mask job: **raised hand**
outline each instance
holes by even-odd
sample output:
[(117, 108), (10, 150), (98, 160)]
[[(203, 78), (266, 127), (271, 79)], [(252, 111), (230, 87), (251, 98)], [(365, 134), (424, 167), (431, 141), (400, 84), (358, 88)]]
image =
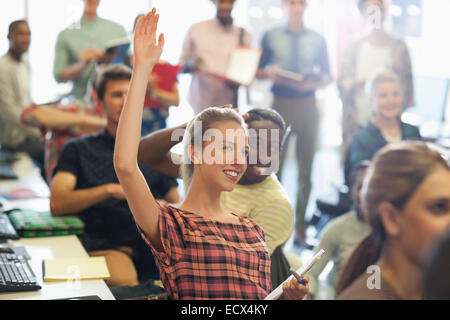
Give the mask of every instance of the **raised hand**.
[(156, 37), (159, 14), (156, 14), (156, 10), (154, 8), (149, 13), (139, 18), (134, 33), (134, 67), (151, 68), (159, 61), (164, 45), (164, 35), (160, 34), (158, 38), (158, 43), (156, 43)]

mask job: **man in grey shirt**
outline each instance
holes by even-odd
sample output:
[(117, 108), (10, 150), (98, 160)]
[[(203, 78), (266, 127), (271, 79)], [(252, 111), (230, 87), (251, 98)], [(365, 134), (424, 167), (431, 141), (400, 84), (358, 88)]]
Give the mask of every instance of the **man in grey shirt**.
[[(274, 83), (272, 89), (274, 97), (273, 108), (280, 113), (292, 127), (292, 132), (297, 136), (296, 155), (299, 170), (297, 203), (296, 208), (296, 241), (301, 243), (304, 239), (307, 225), (304, 218), (311, 188), (310, 180), (312, 164), (315, 152), (319, 123), (319, 114), (316, 104), (315, 94), (316, 90), (326, 86), (330, 80), (330, 74), (326, 41), (319, 33), (305, 27), (303, 17), (307, 4), (307, 0), (283, 0), (283, 5), (286, 9), (288, 16), (287, 25), (281, 26), (268, 31), (264, 35), (262, 39), (262, 53), (257, 78), (271, 78)], [(281, 179), (284, 159), (283, 155), (278, 175)]]
[(41, 135), (39, 129), (29, 128), (22, 125), (20, 116), (22, 109), (30, 104), (30, 73), (28, 61), (25, 60), (23, 56), (28, 50), (30, 43), (30, 30), (26, 20), (18, 20), (11, 23), (8, 31), (9, 49), (7, 53), (0, 57), (0, 145), (5, 149), (15, 152), (27, 152), (38, 166), (42, 168), (43, 164), (44, 145), (41, 139)]

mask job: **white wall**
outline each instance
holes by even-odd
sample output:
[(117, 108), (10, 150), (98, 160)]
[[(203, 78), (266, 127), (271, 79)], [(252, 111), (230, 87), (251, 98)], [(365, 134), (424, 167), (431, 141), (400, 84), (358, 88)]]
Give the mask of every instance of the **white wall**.
[(428, 0), (423, 2), (423, 32), (421, 38), (407, 38), (406, 40), (410, 49), (413, 63), (414, 73), (423, 76), (430, 76), (450, 78), (450, 43), (448, 33), (450, 29), (450, 20), (447, 15), (450, 11), (450, 1), (435, 1)]

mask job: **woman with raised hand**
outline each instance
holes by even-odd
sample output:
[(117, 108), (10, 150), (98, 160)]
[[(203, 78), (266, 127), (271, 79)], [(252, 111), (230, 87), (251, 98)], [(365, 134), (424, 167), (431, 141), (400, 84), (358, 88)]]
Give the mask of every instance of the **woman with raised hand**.
[[(247, 134), (243, 120), (234, 110), (223, 108), (208, 108), (194, 118), (188, 125), (184, 138), (184, 152), (183, 176), (186, 188), (186, 196), (179, 208), (168, 206), (162, 207), (156, 202), (137, 165), (137, 155), (140, 136), (143, 103), (149, 74), (161, 55), (165, 39), (161, 34), (156, 44), (156, 32), (159, 16), (154, 9), (138, 20), (134, 38), (134, 70), (126, 102), (122, 112), (117, 133), (114, 162), (117, 174), (132, 212), (144, 238), (151, 248), (161, 272), (161, 278), (170, 299), (263, 299), (270, 291), (270, 260), (264, 240), (264, 234), (261, 228), (251, 220), (227, 211), (220, 206), (220, 195), (222, 191), (231, 191), (246, 169), (246, 157), (248, 150)], [(308, 291), (308, 287), (302, 285), (294, 278), (283, 286), (283, 299), (302, 299)], [(209, 139), (203, 139), (209, 134)]]
[(421, 262), (424, 255), (437, 238), (443, 235), (450, 226), (450, 169), (446, 159), (439, 153), (429, 148), (424, 142), (410, 142), (393, 143), (380, 150), (375, 156), (365, 178), (361, 192), (362, 207), (366, 220), (371, 227), (371, 234), (362, 240), (351, 254), (340, 276), (337, 288), (337, 300), (377, 300), (422, 299), (423, 273), (421, 269)]

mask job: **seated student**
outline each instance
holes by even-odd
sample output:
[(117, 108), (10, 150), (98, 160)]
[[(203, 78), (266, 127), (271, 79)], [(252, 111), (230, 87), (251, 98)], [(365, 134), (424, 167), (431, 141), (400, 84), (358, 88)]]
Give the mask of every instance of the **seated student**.
[(375, 156), (365, 178), (361, 192), (361, 200), (365, 219), (371, 227), (372, 233), (362, 240), (351, 254), (340, 276), (336, 292), (338, 300), (393, 300), (402, 299), (409, 300), (422, 298), (422, 282), (421, 259), (430, 245), (450, 227), (450, 167), (441, 154), (430, 149), (424, 142), (409, 142), (392, 143), (380, 150)]
[(11, 23), (8, 31), (9, 49), (7, 53), (0, 57), (0, 144), (2, 148), (7, 149), (13, 152), (27, 152), (37, 165), (42, 169), (44, 160), (44, 146), (40, 136), (39, 130), (23, 126), (20, 119), (22, 109), (30, 104), (30, 74), (28, 62), (25, 60), (24, 55), (28, 50), (30, 43), (30, 30), (28, 24), (25, 20), (18, 20)]
[[(54, 216), (77, 214), (85, 223), (85, 231), (81, 238), (81, 242), (91, 256), (105, 255), (112, 277), (107, 283), (113, 286), (118, 285), (137, 285), (139, 280), (148, 277), (152, 279), (160, 278), (149, 249), (140, 236), (125, 198), (124, 192), (117, 179), (113, 165), (113, 159), (116, 131), (120, 115), (131, 78), (131, 70), (123, 65), (113, 65), (105, 68), (99, 76), (97, 90), (98, 97), (106, 115), (107, 123), (105, 129), (100, 133), (72, 139), (64, 147), (57, 164), (51, 187), (50, 207)], [(171, 203), (177, 203), (179, 199), (176, 180), (161, 174), (152, 169), (142, 167), (143, 173), (153, 189), (157, 198), (161, 198)], [(136, 277), (135, 265), (140, 279)]]
[[(282, 138), (286, 131), (286, 126), (283, 118), (274, 109), (253, 109), (248, 112), (245, 121), (249, 129), (257, 134), (254, 143), (250, 143), (251, 147), (256, 147), (254, 151), (258, 156), (254, 164), (248, 164), (246, 171), (231, 192), (221, 192), (221, 203), (227, 210), (253, 219), (264, 231), (268, 250), (271, 257), (271, 278), (273, 287), (277, 286), (289, 276), (289, 263), (283, 253), (283, 246), (289, 239), (292, 233), (294, 224), (293, 211), (288, 195), (272, 171), (262, 172), (264, 168), (268, 169), (275, 164), (271, 160), (278, 161), (282, 150)], [(170, 138), (178, 130), (184, 130), (186, 125), (176, 127), (158, 131), (142, 139), (140, 145), (138, 158), (142, 163), (168, 174), (175, 178), (179, 177), (180, 165), (171, 161), (172, 157), (180, 157), (169, 150), (180, 141)], [(278, 146), (272, 146), (272, 129), (278, 130)], [(268, 151), (262, 152), (258, 151), (259, 146), (266, 146)], [(271, 151), (275, 148), (279, 149), (278, 155)], [(265, 152), (266, 160), (259, 157)]]
[(330, 221), (323, 230), (320, 236), (320, 241), (315, 250), (315, 254), (322, 248), (325, 252), (322, 257), (309, 272), (310, 279), (311, 297), (316, 297), (319, 291), (318, 284), (318, 278), (328, 263), (333, 260), (333, 268), (328, 276), (330, 285), (334, 289), (337, 283), (337, 279), (343, 265), (354, 247), (364, 238), (370, 234), (370, 226), (364, 220), (361, 205), (360, 193), (363, 180), (370, 162), (364, 161), (357, 165), (354, 171), (352, 179), (353, 184), (352, 197), (355, 208), (349, 212)]
[(403, 100), (404, 96), (400, 82), (395, 74), (388, 72), (384, 72), (376, 75), (372, 80), (369, 87), (370, 99), (375, 113), (366, 126), (358, 131), (353, 138), (350, 145), (345, 162), (345, 177), (347, 186), (352, 187), (349, 185), (350, 175), (355, 165), (364, 160), (371, 160), (374, 154), (385, 145), (389, 143), (405, 140), (422, 140), (419, 131), (416, 127), (403, 122), (399, 119), (402, 112)]
[[(270, 262), (262, 229), (251, 219), (231, 213), (220, 205), (220, 194), (224, 191), (231, 191), (246, 169), (247, 135), (243, 119), (234, 110), (222, 108), (208, 108), (191, 121), (186, 130), (183, 175), (187, 195), (179, 208), (159, 205), (142, 175), (137, 164), (141, 119), (148, 75), (159, 59), (164, 43), (164, 36), (160, 36), (156, 45), (156, 30), (159, 17), (154, 10), (138, 20), (134, 40), (135, 61), (132, 80), (126, 102), (120, 118), (115, 149), (114, 162), (116, 171), (137, 224), (143, 237), (151, 248), (160, 269), (162, 281), (170, 299), (263, 299), (272, 289), (270, 278)], [(308, 292), (308, 288), (294, 278), (284, 284), (283, 299), (301, 299)], [(204, 134), (214, 132), (209, 141), (204, 141)]]
[[(423, 268), (424, 277), (423, 278), (423, 297), (427, 300), (450, 300), (450, 228), (444, 236), (435, 243), (429, 251), (424, 259)], [(446, 206), (450, 205), (448, 202)]]

